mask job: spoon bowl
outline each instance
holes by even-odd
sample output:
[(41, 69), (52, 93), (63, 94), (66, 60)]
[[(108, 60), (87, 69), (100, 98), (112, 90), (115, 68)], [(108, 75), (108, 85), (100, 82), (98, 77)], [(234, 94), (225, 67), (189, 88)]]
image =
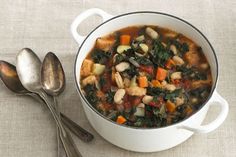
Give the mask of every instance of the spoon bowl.
[(41, 81), (44, 91), (50, 95), (55, 96), (59, 95), (60, 93), (64, 91), (65, 87), (65, 76), (63, 68), (60, 61), (59, 60), (55, 54), (51, 52), (50, 52), (45, 56), (44, 60), (42, 64), (41, 73)]
[(41, 88), (40, 72), (41, 62), (37, 55), (30, 49), (28, 48), (24, 48), (17, 54), (16, 63), (16, 67), (19, 78), (23, 86), (28, 90), (36, 93), (40, 92)]
[(3, 82), (7, 88), (8, 88), (15, 93), (20, 94), (24, 94), (31, 93), (26, 89), (25, 89), (23, 85), (21, 83), (19, 79), (18, 75), (16, 71), (16, 67), (13, 65), (5, 61), (0, 60), (0, 77)]

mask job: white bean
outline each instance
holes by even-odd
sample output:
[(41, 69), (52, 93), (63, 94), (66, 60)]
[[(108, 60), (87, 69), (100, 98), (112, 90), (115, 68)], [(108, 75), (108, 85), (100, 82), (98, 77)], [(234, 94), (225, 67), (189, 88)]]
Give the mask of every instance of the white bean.
[(123, 80), (120, 74), (118, 73), (120, 72), (116, 72), (115, 75), (115, 80), (118, 87), (119, 88), (124, 88), (124, 85)]
[(127, 62), (122, 62), (118, 64), (115, 66), (115, 67), (118, 72), (122, 72), (130, 68), (130, 64)]
[(136, 41), (141, 41), (145, 40), (145, 39), (144, 35), (140, 35), (142, 36), (138, 36), (136, 39)]
[(176, 65), (183, 65), (185, 63), (183, 59), (178, 56), (173, 56), (173, 58), (172, 58)]
[(181, 75), (183, 74), (180, 72), (175, 72), (171, 74), (171, 79), (175, 80), (176, 79), (181, 79), (183, 77)]
[(167, 85), (167, 83), (164, 79), (161, 83), (162, 87), (163, 86)]
[(146, 91), (147, 92), (146, 88), (136, 87), (128, 87), (130, 88), (126, 88), (127, 94), (128, 94), (132, 96), (141, 96), (146, 95)]
[(142, 43), (140, 44), (139, 45), (141, 49), (144, 53), (145, 55), (147, 53), (149, 48), (148, 47), (146, 44)]
[(153, 96), (145, 95), (142, 100), (142, 101), (144, 104), (148, 104), (153, 100)]
[(119, 45), (117, 48), (117, 52), (121, 54), (122, 53), (125, 51), (128, 51), (126, 50), (131, 49), (131, 46), (125, 45)]
[(141, 103), (136, 106), (140, 108), (145, 108), (145, 104), (143, 103)]
[(118, 89), (115, 94), (114, 97), (114, 101), (116, 104), (120, 104), (124, 101), (122, 100), (126, 92), (124, 89)]
[(176, 89), (175, 85), (171, 84), (167, 84), (167, 86), (166, 84), (164, 88), (170, 91), (174, 91)]
[(156, 39), (160, 36), (159, 35), (156, 31), (149, 27), (147, 27), (145, 31), (149, 37), (150, 36), (152, 39)]
[(145, 115), (145, 109), (140, 107), (136, 107), (136, 112), (134, 114), (135, 116), (144, 117)]
[(176, 106), (180, 106), (180, 105), (184, 104), (184, 98), (183, 97), (179, 98), (181, 97), (177, 97), (175, 98), (176, 102)]
[(176, 56), (177, 52), (177, 49), (175, 45), (171, 45), (170, 48), (170, 49)]

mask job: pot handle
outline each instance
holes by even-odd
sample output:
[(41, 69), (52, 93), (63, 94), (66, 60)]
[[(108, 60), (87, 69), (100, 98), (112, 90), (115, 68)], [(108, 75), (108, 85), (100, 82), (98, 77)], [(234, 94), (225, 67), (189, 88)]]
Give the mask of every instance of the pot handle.
[(113, 16), (100, 9), (96, 8), (93, 8), (89, 9), (83, 12), (75, 18), (76, 19), (72, 22), (71, 27), (71, 32), (74, 38), (80, 46), (86, 37), (87, 36), (84, 36), (80, 35), (77, 31), (77, 29), (81, 22), (83, 21), (89, 17), (93, 15), (100, 15), (98, 16), (102, 17), (102, 21), (104, 22), (112, 17), (113, 17)]
[(204, 125), (196, 126), (196, 127), (188, 125), (181, 126), (181, 128), (186, 129), (193, 132), (198, 133), (208, 133), (214, 130), (220, 126), (224, 121), (226, 118), (228, 114), (229, 109), (229, 105), (227, 101), (215, 91), (213, 95), (213, 99), (210, 103), (210, 106), (217, 105), (219, 105), (221, 107), (221, 111), (220, 113), (215, 120), (208, 124)]

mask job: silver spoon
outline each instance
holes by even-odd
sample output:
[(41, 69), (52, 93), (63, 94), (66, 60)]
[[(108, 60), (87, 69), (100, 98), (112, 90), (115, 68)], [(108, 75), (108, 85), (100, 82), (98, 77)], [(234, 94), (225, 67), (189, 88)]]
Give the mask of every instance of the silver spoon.
[(82, 156), (79, 152), (70, 134), (64, 127), (62, 124), (61, 120), (56, 111), (53, 107), (49, 100), (49, 98), (45, 92), (43, 90), (41, 86), (40, 72), (41, 62), (39, 58), (37, 56), (32, 50), (28, 48), (23, 48), (18, 54), (16, 60), (16, 67), (19, 78), (23, 86), (28, 90), (34, 93), (36, 93), (45, 101), (55, 120), (58, 127), (59, 127), (60, 135), (61, 140), (65, 149), (65, 151), (68, 157), (82, 157)]
[[(41, 71), (41, 83), (43, 88), (45, 92), (53, 97), (54, 103), (55, 108), (58, 114), (59, 114), (58, 104), (56, 99), (56, 95), (57, 96), (64, 91), (65, 87), (65, 76), (63, 68), (59, 60), (56, 55), (51, 52), (49, 52), (45, 57), (42, 64)], [(59, 139), (58, 140), (58, 156), (60, 156), (65, 153), (61, 152), (62, 149), (60, 149), (61, 147), (61, 143)], [(57, 128), (57, 136), (59, 132), (59, 128)]]
[[(27, 95), (32, 97), (41, 102), (46, 103), (36, 94), (31, 92), (24, 88), (19, 79), (15, 66), (5, 61), (1, 60), (0, 61), (0, 77), (2, 81), (9, 90), (19, 95)], [(89, 142), (94, 139), (93, 135), (74, 122), (65, 115), (61, 113), (60, 112), (63, 124), (68, 127), (68, 129), (72, 132), (83, 141), (85, 142)]]

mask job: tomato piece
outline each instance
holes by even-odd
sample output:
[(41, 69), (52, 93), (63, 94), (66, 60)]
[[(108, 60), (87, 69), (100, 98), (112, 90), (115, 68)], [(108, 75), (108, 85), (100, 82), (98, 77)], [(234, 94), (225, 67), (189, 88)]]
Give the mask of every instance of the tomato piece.
[(104, 73), (103, 78), (105, 79), (103, 80), (107, 80), (106, 81), (102, 87), (101, 88), (102, 92), (106, 93), (107, 92), (110, 90), (112, 83), (111, 79), (108, 73)]
[(126, 112), (129, 112), (132, 108), (132, 104), (129, 102), (125, 102), (123, 105)]
[(189, 89), (191, 85), (191, 84), (190, 80), (185, 80), (184, 79), (183, 84), (184, 89)]
[(159, 97), (157, 101), (152, 101), (147, 105), (154, 107), (160, 108), (162, 106), (163, 102), (164, 101), (162, 97), (160, 97), (160, 99)]
[(149, 74), (153, 75), (153, 70), (154, 70), (153, 66), (147, 66), (141, 65), (139, 68), (140, 70), (148, 73)]
[(131, 99), (131, 104), (134, 106), (136, 106), (142, 102), (142, 98), (144, 97), (137, 97), (133, 96)]
[(181, 80), (177, 79), (173, 80), (172, 79), (173, 84), (177, 86), (180, 84)]

